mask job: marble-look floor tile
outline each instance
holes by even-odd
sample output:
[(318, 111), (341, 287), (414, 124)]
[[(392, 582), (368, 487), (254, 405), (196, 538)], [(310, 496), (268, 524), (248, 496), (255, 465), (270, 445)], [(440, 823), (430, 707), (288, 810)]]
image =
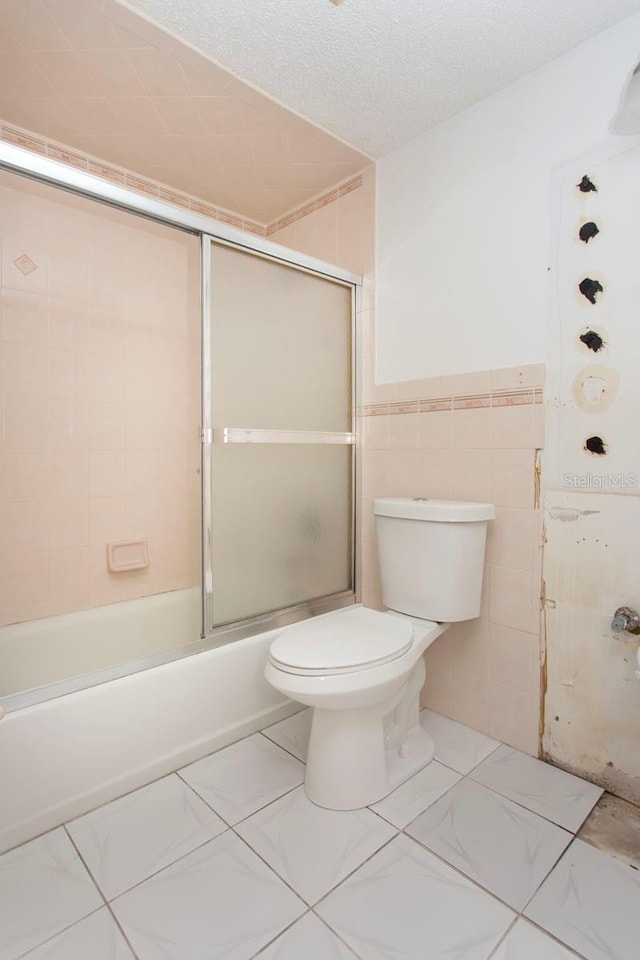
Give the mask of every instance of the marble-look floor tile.
[(635, 960), (640, 954), (640, 873), (577, 838), (572, 844), (531, 902), (524, 914), (589, 960)]
[(305, 765), (259, 733), (231, 745), (180, 770), (180, 775), (227, 823), (234, 825), (303, 782)]
[(140, 960), (248, 960), (307, 910), (305, 904), (236, 836), (229, 830), (113, 901), (112, 908)]
[(420, 724), (431, 736), (435, 743), (435, 758), (447, 766), (464, 775), (468, 773), (495, 750), (499, 747), (500, 743), (462, 724), (429, 710), (421, 712)]
[(507, 799), (472, 781), (463, 780), (415, 820), (406, 832), (485, 888), (519, 911), (523, 908), (572, 839), (569, 833)]
[(461, 779), (460, 775), (434, 760), (382, 800), (371, 806), (373, 810), (398, 829), (402, 829), (444, 794)]
[(486, 960), (515, 917), (512, 911), (405, 836), (399, 836), (368, 861), (317, 906), (316, 911), (354, 951), (361, 960), (453, 960)]
[(21, 960), (134, 960), (134, 956), (107, 908), (102, 908), (74, 925), (25, 956)]
[(0, 960), (14, 960), (77, 921), (103, 906), (103, 900), (63, 829), (59, 828), (0, 856)]
[(306, 762), (313, 713), (312, 709), (308, 708), (261, 731), (264, 735), (292, 754), (300, 760)]
[(325, 809), (311, 803), (301, 786), (237, 826), (236, 830), (257, 853), (309, 904), (315, 903), (396, 834), (396, 829), (369, 810), (335, 811)]
[(491, 957), (491, 960), (577, 960), (577, 955), (525, 920), (519, 919)]
[(256, 960), (357, 960), (352, 951), (336, 937), (334, 933), (310, 911), (294, 924), (256, 957)]
[(226, 824), (176, 775), (172, 774), (101, 807), (69, 823), (67, 828), (84, 860), (107, 899), (111, 899), (227, 829)]
[(575, 833), (603, 793), (602, 789), (589, 782), (567, 773), (547, 763), (531, 757), (507, 746), (502, 746), (470, 773), (472, 778), (551, 821)]

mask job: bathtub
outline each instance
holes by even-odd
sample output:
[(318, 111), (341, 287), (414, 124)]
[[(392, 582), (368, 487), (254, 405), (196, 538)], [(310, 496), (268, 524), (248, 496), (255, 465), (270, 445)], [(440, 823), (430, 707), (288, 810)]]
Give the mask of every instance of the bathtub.
[[(0, 853), (87, 811), (301, 709), (269, 686), (262, 675), (268, 649), (277, 631), (273, 630), (200, 652), (175, 660), (102, 682), (98, 673), (85, 679), (94, 685), (61, 696), (55, 683), (49, 689), (53, 698), (8, 712), (0, 721)], [(32, 662), (30, 675), (50, 676), (55, 642), (60, 639), (65, 656), (82, 641), (89, 670), (131, 631), (137, 657), (152, 651), (157, 656), (198, 633), (191, 630), (198, 615), (199, 591), (184, 590), (2, 629), (0, 653), (5, 657), (11, 643), (24, 639), (23, 657)], [(13, 665), (13, 682), (24, 667)], [(12, 697), (0, 701), (11, 708)], [(45, 665), (34, 663), (41, 656)]]

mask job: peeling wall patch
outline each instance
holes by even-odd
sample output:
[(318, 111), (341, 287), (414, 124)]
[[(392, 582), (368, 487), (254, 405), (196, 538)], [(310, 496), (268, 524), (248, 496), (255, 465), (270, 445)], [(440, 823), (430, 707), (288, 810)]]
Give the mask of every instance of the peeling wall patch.
[(582, 193), (597, 192), (597, 187), (588, 176), (589, 175), (584, 174), (579, 184), (577, 184), (578, 188)]
[(592, 221), (589, 221), (582, 225), (579, 231), (579, 236), (580, 240), (586, 243), (597, 236), (600, 231), (596, 223)]
[(606, 445), (600, 436), (591, 436), (585, 441), (584, 448), (586, 451), (598, 456), (605, 455), (607, 452)]
[(581, 517), (594, 515), (598, 515), (602, 511), (590, 510), (582, 510), (575, 508), (556, 507), (558, 508), (551, 508), (549, 512), (550, 519), (557, 520), (561, 522), (576, 522)]
[(584, 333), (579, 336), (579, 340), (590, 350), (596, 353), (605, 345), (605, 343), (601, 335), (595, 330), (589, 327)]
[(603, 364), (591, 364), (578, 372), (574, 378), (572, 385), (572, 394), (577, 407), (587, 413), (599, 413), (607, 409), (617, 397), (620, 381), (616, 370)]
[(602, 284), (597, 280), (586, 277), (578, 284), (578, 288), (581, 294), (592, 304), (597, 304), (596, 295), (604, 290)]

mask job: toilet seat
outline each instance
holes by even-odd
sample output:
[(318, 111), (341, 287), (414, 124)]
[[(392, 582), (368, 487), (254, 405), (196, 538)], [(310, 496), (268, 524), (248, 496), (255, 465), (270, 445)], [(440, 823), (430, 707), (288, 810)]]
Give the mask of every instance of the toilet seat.
[(346, 674), (381, 665), (400, 657), (411, 648), (413, 629), (410, 621), (357, 606), (326, 617), (313, 618), (286, 631), (271, 644), (269, 661), (275, 668), (291, 674), (314, 676)]

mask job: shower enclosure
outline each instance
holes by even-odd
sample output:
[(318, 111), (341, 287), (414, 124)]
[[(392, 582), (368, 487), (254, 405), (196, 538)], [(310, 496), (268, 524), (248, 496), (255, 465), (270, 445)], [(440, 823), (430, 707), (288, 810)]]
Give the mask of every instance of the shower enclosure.
[(137, 194), (7, 144), (0, 144), (0, 225), (2, 248), (2, 434), (0, 440), (0, 701), (9, 711), (169, 661), (353, 602), (357, 598), (355, 560), (354, 320), (358, 278), (189, 211)]

